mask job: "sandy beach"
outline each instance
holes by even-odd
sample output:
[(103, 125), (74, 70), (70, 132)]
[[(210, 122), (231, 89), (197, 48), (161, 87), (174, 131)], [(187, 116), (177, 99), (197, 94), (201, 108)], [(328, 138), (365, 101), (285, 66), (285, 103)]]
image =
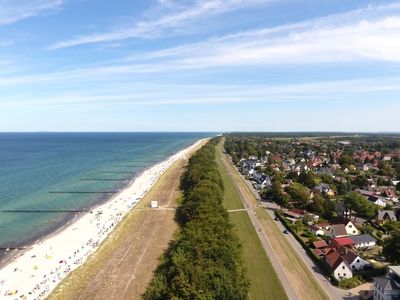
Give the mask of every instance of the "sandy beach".
[(93, 209), (91, 213), (86, 213), (66, 227), (55, 234), (35, 244), (0, 270), (0, 299), (43, 299), (72, 271), (82, 265), (91, 254), (95, 252), (97, 248), (108, 235), (119, 221), (136, 205), (151, 188), (165, 171), (175, 162), (188, 154), (191, 150), (199, 145), (201, 140), (145, 171), (133, 181), (131, 185), (105, 203)]

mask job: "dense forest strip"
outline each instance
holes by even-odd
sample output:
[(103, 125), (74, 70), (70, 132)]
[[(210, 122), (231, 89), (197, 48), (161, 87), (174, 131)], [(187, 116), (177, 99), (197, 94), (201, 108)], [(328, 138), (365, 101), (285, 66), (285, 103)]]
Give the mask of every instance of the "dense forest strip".
[[(288, 299), (277, 275), (263, 247), (246, 211), (239, 211), (229, 215), (230, 219), (236, 230), (242, 244), (244, 260), (248, 271), (248, 275), (250, 282), (249, 299), (277, 299), (275, 300)], [(225, 188), (224, 203), (225, 207), (230, 210), (243, 209), (243, 204), (234, 182), (221, 160), (222, 158), (222, 145), (220, 145), (217, 154), (217, 160)]]
[(181, 205), (178, 209), (176, 216), (180, 226), (180, 230), (175, 241), (171, 244), (155, 274), (154, 278), (144, 295), (144, 299), (246, 299), (249, 291), (249, 282), (242, 257), (242, 249), (237, 235), (230, 222), (229, 216), (223, 205), (224, 185), (216, 164), (215, 148), (220, 139), (212, 139), (209, 143), (198, 151), (189, 161), (187, 170), (182, 178), (181, 183), (184, 195)]

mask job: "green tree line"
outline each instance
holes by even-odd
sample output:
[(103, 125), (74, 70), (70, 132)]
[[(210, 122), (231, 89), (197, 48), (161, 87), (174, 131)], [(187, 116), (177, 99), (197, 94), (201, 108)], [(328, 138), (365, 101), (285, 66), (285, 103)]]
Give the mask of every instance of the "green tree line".
[(156, 271), (153, 279), (144, 295), (144, 299), (246, 299), (249, 288), (249, 282), (242, 257), (240, 242), (230, 222), (228, 214), (223, 205), (224, 186), (221, 177), (218, 171), (215, 159), (215, 148), (220, 139), (216, 138), (211, 140), (190, 158), (187, 169), (181, 180), (181, 186), (184, 192), (184, 198), (175, 215), (180, 226), (180, 230), (175, 240), (170, 246)]

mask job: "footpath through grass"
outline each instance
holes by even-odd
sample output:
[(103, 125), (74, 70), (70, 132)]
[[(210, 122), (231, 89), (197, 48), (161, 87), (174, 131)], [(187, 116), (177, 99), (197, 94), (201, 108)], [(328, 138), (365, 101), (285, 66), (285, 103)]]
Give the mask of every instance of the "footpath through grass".
[[(273, 299), (275, 300), (288, 299), (279, 279), (262, 245), (246, 211), (230, 212), (230, 219), (236, 229), (243, 248), (243, 257), (245, 261), (249, 278), (251, 283), (249, 294), (249, 299)], [(243, 208), (243, 205), (235, 185), (228, 171), (221, 162), (222, 154), (222, 143), (217, 148), (217, 158), (220, 172), (223, 179), (225, 189), (224, 204), (225, 208), (229, 210)]]

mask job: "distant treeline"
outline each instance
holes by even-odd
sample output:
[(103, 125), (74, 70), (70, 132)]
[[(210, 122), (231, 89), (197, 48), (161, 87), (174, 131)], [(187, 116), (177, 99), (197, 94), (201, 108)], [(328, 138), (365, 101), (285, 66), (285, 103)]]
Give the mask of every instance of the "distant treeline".
[(400, 137), (400, 133), (392, 133), (388, 132), (376, 133), (359, 132), (361, 133), (353, 132), (231, 132), (223, 134), (227, 136), (246, 137), (275, 138), (288, 138), (317, 137), (391, 137), (398, 138)]
[(177, 212), (176, 216), (181, 229), (176, 239), (168, 250), (159, 266), (151, 283), (144, 295), (144, 299), (246, 299), (249, 288), (249, 283), (241, 254), (241, 246), (230, 222), (228, 214), (223, 205), (224, 186), (215, 161), (215, 148), (220, 139), (214, 138), (197, 152), (189, 161), (188, 167), (181, 181), (181, 185), (184, 192), (184, 198)]

